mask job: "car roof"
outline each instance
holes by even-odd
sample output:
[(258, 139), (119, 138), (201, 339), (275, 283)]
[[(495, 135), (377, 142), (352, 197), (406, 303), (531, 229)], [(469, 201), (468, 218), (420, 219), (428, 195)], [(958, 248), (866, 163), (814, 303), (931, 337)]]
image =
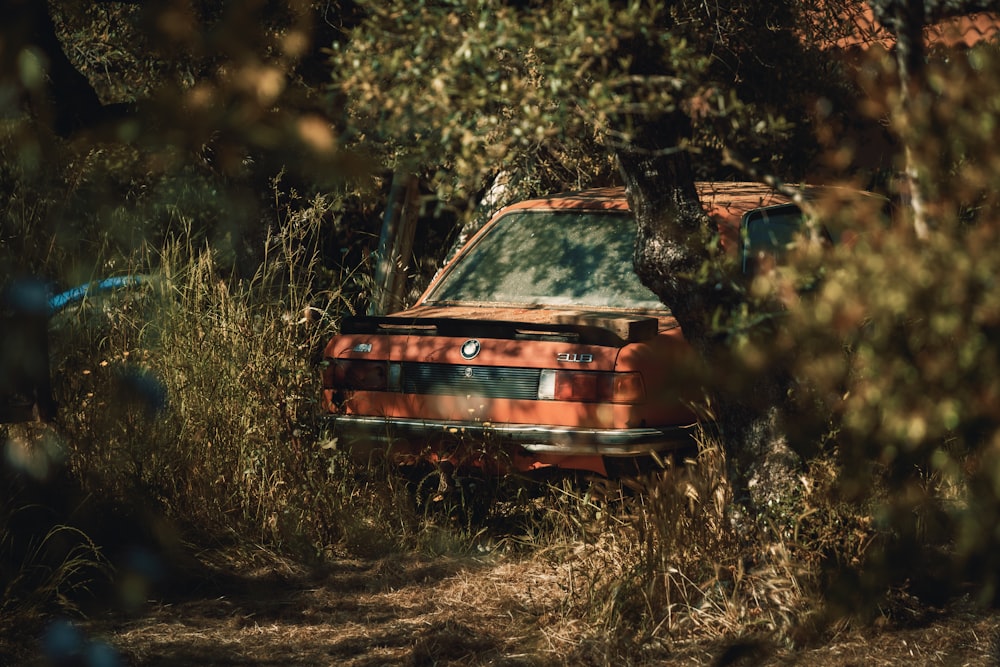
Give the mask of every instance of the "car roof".
[[(789, 203), (792, 199), (763, 184), (754, 182), (697, 182), (696, 187), (698, 195), (707, 213), (722, 222), (737, 226), (745, 212), (758, 208)], [(629, 211), (624, 187), (609, 187), (558, 194), (522, 201), (502, 209), (504, 213), (516, 210), (560, 210), (567, 209)]]

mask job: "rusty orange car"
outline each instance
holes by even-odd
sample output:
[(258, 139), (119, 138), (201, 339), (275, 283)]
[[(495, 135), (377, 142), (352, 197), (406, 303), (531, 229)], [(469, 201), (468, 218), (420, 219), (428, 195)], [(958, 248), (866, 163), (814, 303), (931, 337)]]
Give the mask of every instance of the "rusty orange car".
[[(379, 452), (400, 463), (426, 461), (524, 471), (553, 466), (604, 474), (640, 457), (662, 456), (691, 446), (697, 418), (689, 405), (701, 397), (692, 372), (697, 360), (670, 311), (635, 275), (632, 259), (636, 232), (623, 189), (608, 188), (523, 201), (501, 210), (469, 241), (410, 308), (388, 316), (347, 318), (323, 350), (321, 407), (338, 445), (362, 459)], [(738, 246), (741, 223), (751, 218), (789, 221), (789, 229), (796, 229), (802, 214), (788, 198), (758, 183), (700, 183), (697, 190), (705, 210), (717, 222), (724, 245)]]

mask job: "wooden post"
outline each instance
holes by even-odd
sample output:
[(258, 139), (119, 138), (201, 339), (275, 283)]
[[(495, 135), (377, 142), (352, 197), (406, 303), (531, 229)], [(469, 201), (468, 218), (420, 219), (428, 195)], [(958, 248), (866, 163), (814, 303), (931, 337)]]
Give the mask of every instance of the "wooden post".
[(375, 277), (375, 293), (368, 311), (368, 315), (385, 315), (399, 309), (403, 306), (407, 264), (411, 256), (419, 207), (417, 181), (415, 175), (398, 172), (394, 174), (380, 236)]

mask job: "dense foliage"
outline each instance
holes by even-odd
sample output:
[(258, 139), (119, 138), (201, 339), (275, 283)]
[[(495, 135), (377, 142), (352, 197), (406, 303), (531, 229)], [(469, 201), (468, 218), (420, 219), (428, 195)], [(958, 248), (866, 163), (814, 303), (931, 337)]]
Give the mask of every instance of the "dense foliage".
[[(727, 3), (709, 8), (700, 3), (660, 3), (555, 2), (541, 10), (530, 3), (452, 1), (439, 3), (377, 3), (349, 39), (333, 51), (334, 84), (350, 106), (349, 126), (370, 146), (380, 146), (389, 162), (411, 170), (417, 165), (437, 165), (438, 186), (469, 190), (499, 171), (509, 170), (519, 178), (539, 171), (553, 155), (573, 159), (559, 168), (577, 176), (565, 181), (572, 186), (602, 176), (601, 162), (618, 146), (630, 144), (642, 120), (665, 110), (681, 109), (694, 121), (695, 133), (683, 149), (697, 153), (701, 176), (724, 175), (723, 150), (744, 156), (765, 171), (800, 176), (817, 150), (810, 136), (811, 103), (821, 95), (832, 105), (842, 103), (849, 87), (838, 74), (839, 63), (822, 54), (811, 32), (816, 26), (784, 2), (757, 7), (747, 3)], [(794, 70), (777, 67), (791, 58), (798, 64)]]
[[(102, 550), (63, 515), (48, 524), (64, 549), (41, 549), (48, 537), (23, 533), (15, 506), (35, 497), (20, 484), (60, 483), (63, 469), (81, 493), (143, 508), (195, 532), (245, 536), (310, 559), (411, 547), (438, 548), (439, 524), (403, 507), (404, 482), (385, 470), (352, 470), (314, 426), (311, 354), (342, 313), (365, 307), (382, 202), (392, 172), (416, 174), (422, 183), (426, 265), (435, 269), (456, 227), (515, 196), (617, 182), (621, 156), (654, 160), (681, 155), (693, 178), (810, 180), (881, 190), (892, 207), (829, 196), (809, 208), (816, 225), (852, 230), (855, 241), (825, 249), (804, 242), (790, 265), (743, 285), (728, 267), (700, 266), (684, 279), (726, 292), (705, 336), (726, 351), (729, 386), (745, 393), (779, 367), (790, 377), (780, 429), (801, 461), (792, 488), (759, 523), (740, 515), (721, 450), (706, 442), (699, 464), (643, 480), (639, 495), (620, 494), (615, 510), (588, 496), (560, 506), (526, 528), (607, 548), (589, 566), (593, 595), (566, 608), (623, 642), (714, 627), (718, 633), (774, 632), (787, 639), (818, 615), (818, 595), (854, 610), (903, 586), (936, 602), (973, 588), (979, 601), (996, 603), (1000, 504), (998, 228), (1000, 60), (996, 43), (931, 54), (925, 70), (901, 88), (895, 60), (878, 48), (839, 58), (829, 36), (843, 34), (854, 3), (830, 3), (828, 14), (795, 2), (483, 2), (237, 3), (224, 12), (214, 3), (77, 3), (52, 0), (48, 14), (62, 54), (93, 90), (93, 109), (60, 95), (58, 60), (22, 24), (0, 36), (0, 281), (32, 274), (62, 287), (125, 271), (159, 276), (141, 297), (58, 325), (53, 365), (61, 413), (51, 432), (4, 430), (4, 474), (17, 478), (0, 513), (0, 581), (8, 611), (38, 588), (58, 600), (83, 587), (81, 570), (106, 571)], [(494, 488), (486, 523), (458, 528), (469, 541), (512, 507), (506, 489)], [(885, 176), (905, 169), (918, 178), (923, 214), (916, 225), (902, 182)], [(888, 131), (880, 162), (862, 152)], [(318, 328), (306, 326), (305, 311), (326, 313)]]
[(891, 218), (861, 214), (836, 204), (823, 208), (822, 219), (841, 220), (859, 231), (857, 244), (822, 257), (822, 281), (816, 294), (794, 307), (781, 346), (795, 348), (801, 375), (820, 392), (821, 399), (835, 414), (835, 441), (845, 465), (844, 484), (850, 497), (863, 497), (885, 485), (884, 503), (878, 518), (897, 532), (900, 542), (891, 556), (904, 564), (931, 545), (953, 551), (956, 561), (946, 576), (977, 581), (977, 595), (987, 601), (996, 600), (996, 533), (993, 527), (998, 508), (996, 443), (997, 355), (996, 233), (998, 228), (997, 157), (990, 147), (997, 133), (999, 51), (996, 46), (983, 45), (960, 57), (931, 62), (927, 90), (905, 117), (891, 113), (898, 103), (888, 82), (892, 70), (867, 83), (873, 104), (881, 105), (898, 133), (916, 146), (915, 159), (928, 204), (928, 232), (922, 239), (915, 228), (912, 210), (902, 203)]

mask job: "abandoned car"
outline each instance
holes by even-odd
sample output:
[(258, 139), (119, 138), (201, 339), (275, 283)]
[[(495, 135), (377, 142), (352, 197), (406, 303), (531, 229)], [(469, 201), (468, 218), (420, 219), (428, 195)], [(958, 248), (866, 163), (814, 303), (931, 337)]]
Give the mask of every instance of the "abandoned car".
[[(378, 452), (400, 463), (427, 461), (524, 471), (549, 466), (606, 474), (628, 460), (666, 454), (691, 445), (697, 419), (689, 405), (700, 397), (692, 372), (696, 359), (669, 310), (635, 275), (632, 260), (636, 232), (623, 189), (610, 188), (520, 202), (501, 210), (473, 237), (410, 308), (389, 316), (345, 318), (339, 333), (326, 345), (322, 365), (322, 409), (338, 445), (362, 460)], [(707, 213), (717, 222), (724, 244), (737, 244), (742, 223), (771, 217), (776, 224), (765, 231), (790, 239), (803, 217), (791, 200), (762, 185), (747, 183), (700, 183), (699, 196)]]

